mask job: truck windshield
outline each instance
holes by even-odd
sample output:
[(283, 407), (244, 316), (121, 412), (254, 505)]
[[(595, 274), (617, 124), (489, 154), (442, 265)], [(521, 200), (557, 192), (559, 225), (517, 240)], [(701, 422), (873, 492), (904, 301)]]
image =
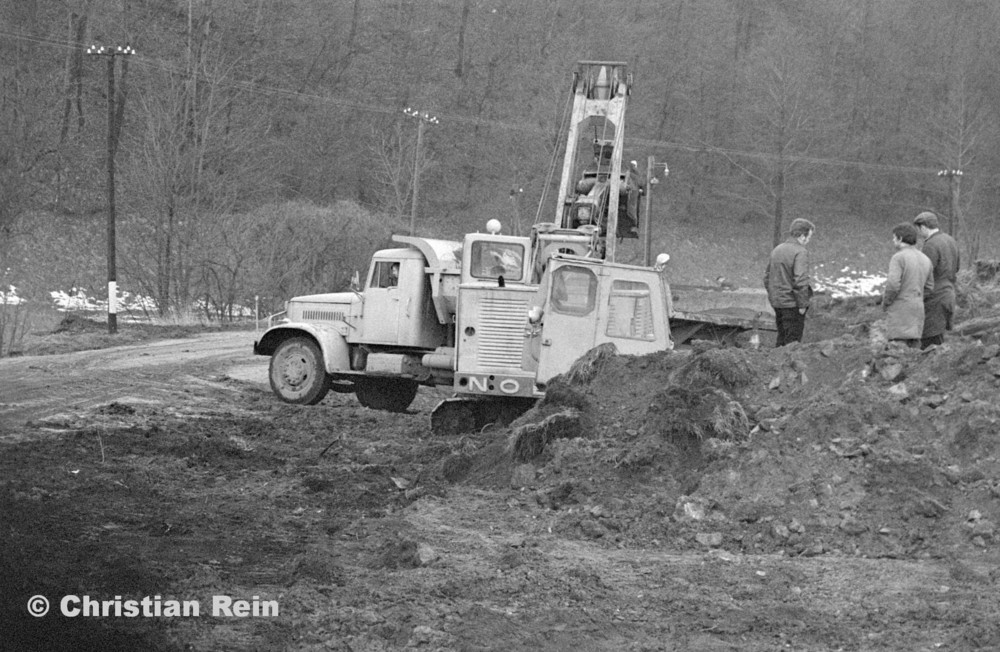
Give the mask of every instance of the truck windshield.
[(483, 241), (472, 242), (470, 272), (473, 277), (495, 279), (502, 275), (506, 281), (521, 281), (523, 274), (524, 246), (520, 244)]

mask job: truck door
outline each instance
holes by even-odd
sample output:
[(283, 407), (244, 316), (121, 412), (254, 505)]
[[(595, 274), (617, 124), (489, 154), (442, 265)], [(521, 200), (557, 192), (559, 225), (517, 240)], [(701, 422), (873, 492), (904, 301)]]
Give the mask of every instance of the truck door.
[(630, 273), (627, 278), (610, 278), (606, 297), (599, 303), (599, 329), (596, 343), (613, 342), (621, 355), (639, 355), (671, 348), (666, 310), (657, 307), (662, 305), (657, 285), (653, 285), (647, 274), (645, 279)]
[(597, 322), (599, 277), (596, 270), (586, 266), (569, 264), (561, 266), (553, 270), (541, 329), (536, 382), (544, 383), (556, 375), (567, 372), (574, 361), (595, 346)]
[(364, 311), (364, 342), (392, 344), (398, 342), (398, 331), (400, 315), (401, 294), (400, 279), (400, 261), (376, 261), (373, 266), (371, 278), (365, 292)]

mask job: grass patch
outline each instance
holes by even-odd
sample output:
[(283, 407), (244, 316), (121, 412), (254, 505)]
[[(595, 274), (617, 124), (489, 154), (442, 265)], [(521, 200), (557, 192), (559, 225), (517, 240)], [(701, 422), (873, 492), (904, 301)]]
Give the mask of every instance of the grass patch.
[[(772, 224), (764, 221), (738, 222), (720, 222), (678, 222), (656, 227), (660, 231), (653, 236), (651, 248), (654, 256), (659, 252), (670, 253), (671, 259), (667, 266), (667, 278), (671, 283), (713, 285), (720, 275), (740, 287), (762, 287), (763, 274), (772, 248)], [(817, 230), (808, 247), (816, 277), (833, 278), (845, 275), (885, 275), (893, 250), (889, 225), (868, 223), (850, 216), (829, 216), (821, 218), (804, 215), (816, 224)], [(624, 251), (618, 258), (623, 262), (637, 262), (638, 258), (629, 260), (632, 250), (623, 247)]]

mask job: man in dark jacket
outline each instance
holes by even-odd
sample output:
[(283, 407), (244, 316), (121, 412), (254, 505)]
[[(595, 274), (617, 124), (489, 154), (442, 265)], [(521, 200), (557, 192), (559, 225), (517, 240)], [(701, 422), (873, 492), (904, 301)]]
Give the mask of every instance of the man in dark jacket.
[(949, 234), (940, 231), (938, 218), (933, 212), (922, 212), (913, 221), (923, 239), (922, 251), (930, 259), (933, 266), (934, 290), (924, 296), (924, 307), (925, 317), (921, 343), (921, 348), (925, 349), (930, 346), (943, 344), (945, 330), (951, 330), (956, 302), (955, 282), (960, 265), (960, 255), (957, 243)]
[(789, 230), (789, 238), (772, 250), (769, 263), (764, 276), (764, 285), (767, 290), (769, 302), (775, 310), (777, 330), (776, 346), (780, 347), (788, 343), (801, 341), (804, 332), (805, 316), (810, 304), (812, 293), (810, 266), (806, 247), (816, 227), (810, 221), (800, 218), (792, 221)]

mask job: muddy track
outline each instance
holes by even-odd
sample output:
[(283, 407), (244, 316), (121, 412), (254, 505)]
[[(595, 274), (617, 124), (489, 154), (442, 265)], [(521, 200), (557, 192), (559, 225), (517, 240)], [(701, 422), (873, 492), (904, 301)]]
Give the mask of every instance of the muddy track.
[(46, 356), (32, 356), (0, 359), (0, 441), (17, 441), (22, 435), (13, 434), (28, 422), (49, 420), (62, 414), (75, 413), (107, 403), (132, 399), (168, 402), (177, 397), (226, 391), (226, 378), (265, 384), (268, 359), (252, 355), (253, 332), (204, 333), (192, 338), (166, 340), (145, 344)]

